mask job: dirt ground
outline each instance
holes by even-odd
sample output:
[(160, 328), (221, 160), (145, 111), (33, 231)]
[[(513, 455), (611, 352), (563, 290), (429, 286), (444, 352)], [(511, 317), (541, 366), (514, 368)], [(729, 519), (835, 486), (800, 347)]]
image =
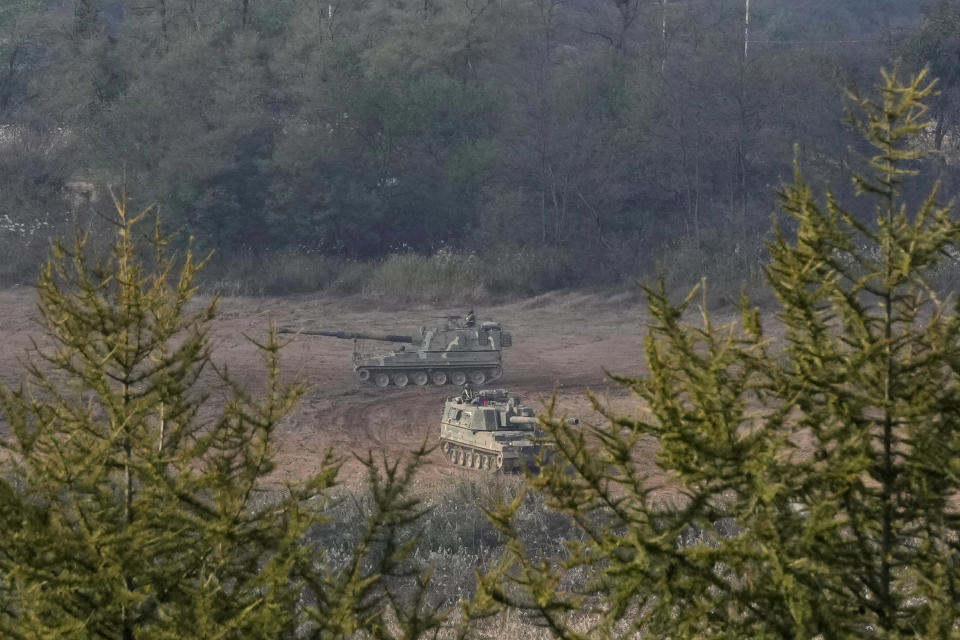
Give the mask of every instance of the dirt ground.
[[(588, 423), (602, 420), (591, 409), (584, 392), (589, 388), (621, 411), (635, 411), (637, 402), (605, 377), (604, 371), (635, 375), (644, 371), (643, 343), (646, 309), (631, 295), (610, 296), (581, 293), (554, 293), (527, 300), (485, 308), (476, 307), (477, 320), (497, 320), (513, 334), (513, 346), (504, 352), (504, 377), (489, 385), (523, 395), (526, 402), (539, 409), (555, 395), (561, 410)], [(302, 479), (317, 469), (327, 447), (346, 458), (340, 479), (349, 484), (363, 477), (363, 467), (350, 455), (371, 452), (395, 459), (425, 443), (436, 444), (443, 399), (458, 392), (452, 385), (380, 389), (356, 379), (351, 369), (353, 341), (300, 335), (282, 351), (283, 371), (312, 385), (303, 402), (283, 424), (278, 434), (277, 469), (271, 477), (271, 485)], [(227, 365), (232, 375), (253, 391), (263, 387), (264, 367), (257, 351), (247, 338), (262, 338), (270, 321), (277, 325), (403, 334), (414, 332), (418, 326), (444, 322), (429, 316), (464, 313), (463, 309), (424, 306), (408, 309), (383, 311), (369, 301), (331, 300), (309, 295), (278, 298), (224, 298), (214, 327), (215, 359)], [(3, 338), (0, 354), (0, 378), (13, 383), (21, 376), (23, 357), (32, 337), (41, 336), (33, 291), (25, 288), (0, 292), (0, 334)], [(436, 450), (419, 479), (428, 486), (476, 473), (448, 466)], [(655, 443), (650, 443), (649, 452), (641, 451), (640, 465), (655, 474)]]

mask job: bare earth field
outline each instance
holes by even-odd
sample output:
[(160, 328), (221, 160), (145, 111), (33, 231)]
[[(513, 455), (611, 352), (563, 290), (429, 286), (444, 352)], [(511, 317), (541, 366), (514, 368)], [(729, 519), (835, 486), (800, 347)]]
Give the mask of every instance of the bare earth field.
[[(504, 352), (504, 376), (490, 385), (522, 394), (526, 402), (539, 409), (555, 395), (561, 410), (588, 423), (603, 419), (592, 411), (584, 392), (589, 388), (619, 410), (630, 413), (636, 410), (636, 401), (605, 377), (604, 370), (625, 374), (642, 374), (646, 308), (630, 295), (615, 297), (581, 293), (557, 293), (493, 307), (476, 309), (478, 320), (496, 319), (513, 334), (514, 345)], [(277, 469), (271, 478), (271, 485), (295, 481), (315, 471), (329, 446), (346, 459), (341, 478), (348, 486), (362, 478), (363, 468), (351, 455), (371, 451), (395, 459), (425, 443), (436, 444), (443, 398), (459, 391), (452, 385), (380, 389), (356, 379), (352, 372), (353, 341), (299, 335), (283, 350), (282, 365), (285, 373), (311, 384), (310, 392), (279, 430)], [(256, 347), (244, 336), (261, 339), (269, 324), (401, 334), (413, 332), (418, 326), (436, 323), (430, 316), (460, 313), (466, 310), (428, 307), (383, 311), (369, 301), (332, 300), (311, 296), (275, 298), (224, 298), (214, 327), (215, 359), (251, 390), (262, 389), (264, 368)], [(21, 362), (32, 338), (42, 337), (33, 291), (26, 287), (0, 292), (0, 378), (14, 384), (22, 374)], [(419, 478), (427, 487), (470, 476), (473, 472), (446, 465), (437, 450)], [(651, 442), (649, 452), (641, 451), (639, 464), (656, 476), (654, 460), (655, 443)]]

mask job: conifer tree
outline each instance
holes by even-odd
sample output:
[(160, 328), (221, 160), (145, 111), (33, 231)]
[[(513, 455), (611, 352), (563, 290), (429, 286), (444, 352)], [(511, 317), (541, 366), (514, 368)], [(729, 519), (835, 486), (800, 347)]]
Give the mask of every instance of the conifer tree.
[[(148, 212), (130, 216), (124, 198), (116, 202), (116, 234), (111, 256), (100, 260), (88, 255), (87, 238), (78, 234), (70, 246), (58, 243), (37, 284), (39, 313), (46, 335), (31, 352), (24, 381), (17, 389), (0, 384), (0, 436), (0, 636), (10, 638), (216, 639), (221, 638), (345, 637), (353, 634), (413, 638), (441, 622), (443, 613), (423, 614), (424, 581), (410, 564), (402, 529), (418, 519), (420, 508), (408, 491), (421, 456), (415, 455), (407, 466), (367, 464), (372, 487), (366, 530), (344, 566), (331, 567), (309, 542), (311, 528), (326, 519), (322, 510), (340, 465), (329, 453), (314, 477), (271, 502), (257, 498), (256, 488), (272, 469), (277, 426), (305, 390), (303, 385), (281, 380), (278, 335), (271, 329), (259, 346), (266, 365), (266, 389), (260, 398), (239, 385), (213, 360), (209, 332), (219, 303), (194, 301), (195, 278), (202, 265), (189, 251), (180, 262), (167, 253), (168, 239), (156, 228), (147, 240), (154, 256), (144, 260), (138, 229)], [(411, 597), (404, 601), (397, 597), (397, 583), (406, 580), (415, 586), (400, 584)]]
[[(907, 81), (885, 74), (878, 101), (852, 94), (851, 121), (875, 150), (854, 178), (860, 202), (843, 204), (831, 192), (819, 200), (799, 171), (781, 193), (782, 207), (796, 222), (791, 232), (776, 229), (765, 273), (777, 300), (785, 338), (766, 338), (760, 313), (743, 300), (741, 322), (718, 327), (706, 312), (694, 323), (686, 314), (696, 296), (672, 305), (663, 288), (647, 290), (652, 321), (646, 344), (649, 375), (615, 379), (642, 399), (648, 410), (635, 417), (620, 416), (593, 400), (607, 421), (585, 432), (554, 419), (545, 420), (560, 461), (529, 481), (552, 508), (571, 516), (583, 537), (568, 542), (570, 555), (557, 564), (530, 557), (511, 518), (518, 504), (504, 505), (492, 517), (512, 541), (504, 563), (482, 579), (473, 615), (507, 604), (532, 611), (560, 638), (602, 637), (739, 638), (959, 637), (960, 630), (960, 298), (941, 296), (929, 279), (960, 241), (960, 224), (935, 189), (914, 208), (904, 198), (904, 183), (918, 172), (917, 135), (928, 129), (924, 103), (935, 91), (923, 72)], [(638, 443), (652, 435), (659, 440), (658, 464), (671, 478), (661, 487), (640, 470), (634, 456)], [(867, 223), (852, 210), (867, 201), (874, 212)]]

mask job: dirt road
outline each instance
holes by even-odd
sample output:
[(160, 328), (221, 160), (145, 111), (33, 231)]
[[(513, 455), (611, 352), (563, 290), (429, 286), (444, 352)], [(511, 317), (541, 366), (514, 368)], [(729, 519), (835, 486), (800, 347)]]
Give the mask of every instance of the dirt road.
[[(302, 404), (283, 424), (279, 432), (278, 467), (271, 480), (279, 483), (303, 478), (317, 468), (328, 446), (346, 458), (342, 478), (348, 484), (362, 475), (362, 467), (351, 455), (373, 451), (393, 459), (425, 443), (436, 444), (443, 399), (459, 391), (451, 385), (379, 389), (356, 380), (351, 369), (352, 341), (299, 335), (283, 350), (282, 365), (284, 372), (312, 384)], [(603, 370), (631, 374), (642, 372), (645, 310), (634, 297), (575, 293), (556, 293), (509, 304), (476, 309), (478, 320), (495, 319), (513, 334), (514, 345), (504, 353), (504, 376), (493, 384), (522, 394), (528, 403), (539, 408), (555, 394), (561, 409), (588, 422), (597, 421), (583, 392), (590, 388), (623, 410), (630, 411), (634, 401), (606, 379)], [(278, 298), (224, 298), (214, 327), (215, 359), (227, 365), (231, 373), (251, 389), (263, 388), (264, 369), (256, 348), (244, 337), (261, 338), (269, 324), (391, 333), (410, 333), (419, 326), (434, 323), (430, 316), (464, 312), (459, 309), (423, 306), (412, 309), (381, 311), (368, 301), (342, 301), (302, 296)], [(34, 294), (28, 288), (0, 292), (0, 335), (4, 336), (0, 356), (0, 377), (10, 383), (20, 377), (19, 360), (39, 332)], [(436, 450), (420, 478), (428, 483), (471, 474), (446, 465)], [(654, 470), (652, 445), (648, 465)]]

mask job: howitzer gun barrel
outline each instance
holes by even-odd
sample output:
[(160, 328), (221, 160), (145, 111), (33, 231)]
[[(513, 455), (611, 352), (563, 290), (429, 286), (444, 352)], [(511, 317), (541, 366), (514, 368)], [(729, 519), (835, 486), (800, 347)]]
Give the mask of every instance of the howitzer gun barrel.
[[(510, 424), (538, 424), (538, 418), (529, 416), (511, 416), (508, 420)], [(565, 424), (572, 426), (579, 424), (579, 420), (575, 418), (569, 418), (564, 421)]]
[(358, 332), (335, 331), (315, 330), (298, 330), (287, 327), (279, 328), (279, 333), (299, 333), (307, 335), (313, 335), (356, 340), (358, 339), (400, 343), (414, 343), (419, 341), (412, 336), (404, 335), (378, 334), (370, 334)]

